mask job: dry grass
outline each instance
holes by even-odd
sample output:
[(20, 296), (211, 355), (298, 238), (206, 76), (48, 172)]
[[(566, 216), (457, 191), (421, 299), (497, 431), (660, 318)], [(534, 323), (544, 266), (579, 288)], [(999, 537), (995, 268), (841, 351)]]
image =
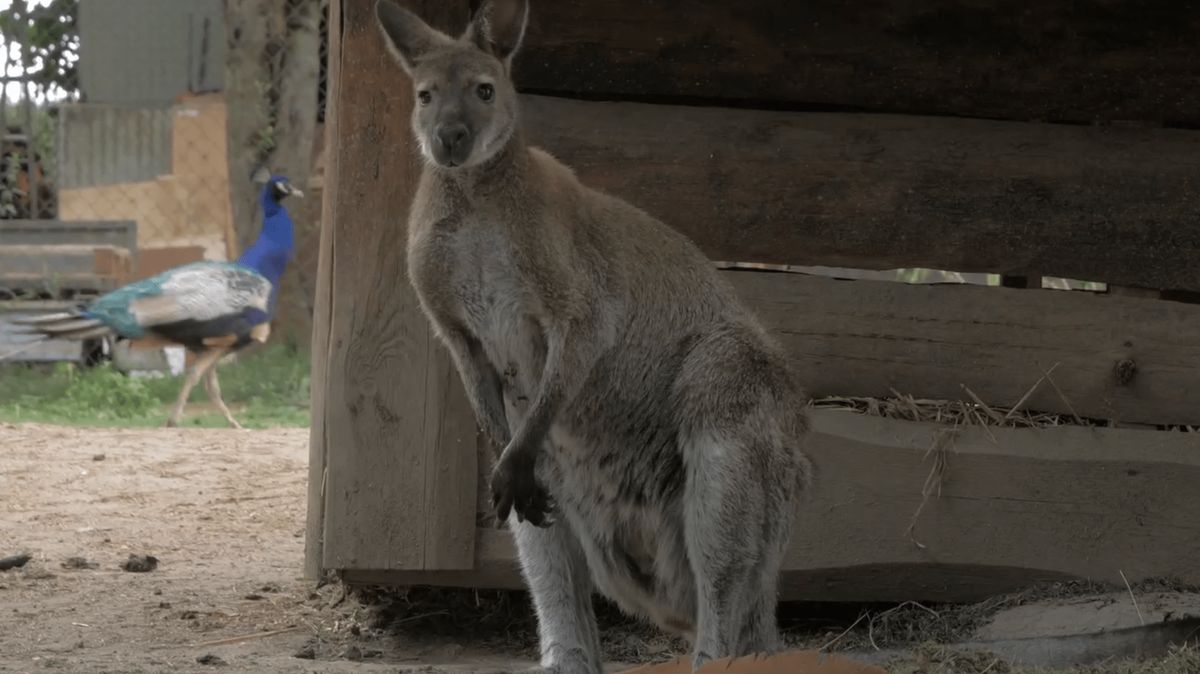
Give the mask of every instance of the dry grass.
[(1176, 649), (1165, 657), (1151, 660), (1119, 662), (1061, 669), (1030, 668), (1013, 666), (987, 653), (958, 651), (938, 644), (928, 643), (916, 648), (910, 657), (889, 664), (888, 671), (892, 674), (1195, 674), (1200, 673), (1200, 650), (1194, 647)]
[[(356, 613), (357, 627), (355, 631), (404, 640), (431, 643), (470, 640), (471, 646), (536, 660), (538, 638), (536, 620), (529, 597), (523, 592), (428, 587), (394, 588), (363, 587), (351, 592), (363, 609)], [(596, 597), (594, 603), (601, 634), (605, 661), (618, 662), (642, 662), (666, 660), (689, 652), (686, 642), (666, 635), (653, 626), (625, 615), (609, 602)]]
[[(866, 609), (857, 614), (835, 607), (800, 603), (780, 605), (780, 615), (786, 646), (794, 648), (817, 648), (836, 652), (913, 649), (911, 655), (894, 664), (888, 671), (905, 674), (1147, 674), (1151, 672), (1200, 674), (1200, 654), (1187, 649), (1152, 664), (1113, 664), (1107, 668), (1048, 670), (1014, 668), (985, 654), (959, 652), (946, 645), (967, 640), (1000, 610), (1033, 602), (1126, 590), (1122, 587), (1084, 582), (1045, 584), (1022, 592), (996, 597), (976, 604), (949, 606), (913, 603)], [(345, 640), (334, 639), (317, 652), (334, 656), (347, 642), (378, 643), (393, 640), (400, 644), (462, 644), (525, 659), (536, 659), (537, 641), (536, 618), (525, 592), (420, 587), (397, 589), (362, 587), (351, 590), (342, 603), (337, 625), (326, 626), (325, 634), (345, 634)], [(632, 663), (664, 661), (688, 653), (688, 643), (665, 635), (653, 626), (626, 616), (605, 600), (595, 600), (605, 661)], [(1163, 591), (1194, 592), (1200, 589), (1161, 579), (1134, 585), (1137, 593)]]
[[(863, 610), (850, 627), (814, 636), (794, 630), (784, 631), (789, 643), (795, 646), (812, 647), (832, 651), (882, 650), (892, 648), (913, 648), (924, 643), (950, 644), (969, 640), (976, 631), (1002, 610), (1041, 601), (1104, 594), (1116, 591), (1127, 592), (1126, 586), (1082, 581), (1072, 581), (1039, 585), (1020, 592), (998, 596), (973, 604), (928, 606), (910, 601), (899, 605)], [(1158, 592), (1200, 592), (1199, 588), (1167, 579), (1153, 579), (1133, 585), (1131, 589), (1139, 595)], [(785, 603), (781, 615), (784, 625), (789, 623), (788, 607)]]
[[(988, 434), (993, 427), (1014, 428), (1048, 428), (1064, 426), (1113, 427), (1120, 425), (1112, 420), (1087, 418), (1072, 414), (1047, 413), (1022, 408), (1034, 389), (1030, 390), (1016, 405), (1009, 407), (985, 404), (969, 387), (962, 386), (966, 399), (954, 400), (919, 398), (892, 390), (893, 396), (881, 398), (869, 397), (831, 396), (814, 399), (810, 406), (819, 409), (837, 409), (848, 410), (867, 415), (893, 419), (940, 424), (951, 428), (982, 427)], [(1186, 432), (1200, 432), (1200, 426), (1178, 425), (1156, 425), (1156, 430)], [(1035, 387), (1052, 380), (1044, 376)], [(1072, 408), (1063, 396), (1067, 408)]]
[(1016, 406), (1012, 407), (989, 406), (978, 399), (968, 387), (963, 388), (969, 400), (944, 400), (919, 398), (893, 391), (893, 397), (882, 398), (830, 396), (812, 400), (812, 407), (820, 409), (845, 409), (868, 415), (901, 420), (933, 423), (954, 427), (970, 427), (1044, 428), (1070, 425), (1101, 426), (1112, 425), (1108, 420), (1092, 420), (1069, 415), (1031, 411)]

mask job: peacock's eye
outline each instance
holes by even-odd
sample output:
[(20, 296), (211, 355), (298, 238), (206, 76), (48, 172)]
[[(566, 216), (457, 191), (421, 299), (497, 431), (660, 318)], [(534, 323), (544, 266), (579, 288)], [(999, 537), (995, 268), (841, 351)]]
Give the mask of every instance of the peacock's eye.
[(422, 90), (418, 92), (418, 99), (421, 105), (428, 105), (432, 99), (432, 95), (430, 91), (426, 90)]
[(479, 98), (486, 102), (490, 102), (494, 97), (494, 88), (492, 84), (486, 83), (482, 83), (477, 86), (476, 92)]

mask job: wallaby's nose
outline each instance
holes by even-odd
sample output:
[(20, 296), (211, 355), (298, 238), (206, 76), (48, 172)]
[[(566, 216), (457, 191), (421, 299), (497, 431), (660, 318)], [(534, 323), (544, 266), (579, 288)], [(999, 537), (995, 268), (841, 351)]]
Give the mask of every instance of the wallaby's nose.
[(453, 152), (458, 145), (462, 144), (468, 135), (468, 131), (465, 125), (461, 124), (449, 124), (438, 127), (437, 134), (438, 140), (447, 152)]

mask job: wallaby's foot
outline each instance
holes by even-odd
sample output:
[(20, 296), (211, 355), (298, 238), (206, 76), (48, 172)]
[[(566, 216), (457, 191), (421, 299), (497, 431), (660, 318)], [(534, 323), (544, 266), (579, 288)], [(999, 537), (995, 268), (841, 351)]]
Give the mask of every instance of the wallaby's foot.
[(602, 674), (584, 662), (573, 662), (571, 663), (562, 663), (546, 667), (534, 667), (523, 671), (519, 674)]
[(502, 458), (493, 471), (491, 478), (492, 497), (498, 524), (507, 522), (510, 512), (515, 512), (519, 522), (527, 521), (535, 526), (548, 527), (554, 523), (553, 514), (555, 503), (543, 486), (539, 484), (535, 476), (534, 461), (526, 459), (518, 454)]
[(521, 674), (603, 674), (581, 650), (571, 650), (551, 664), (534, 667), (526, 670)]

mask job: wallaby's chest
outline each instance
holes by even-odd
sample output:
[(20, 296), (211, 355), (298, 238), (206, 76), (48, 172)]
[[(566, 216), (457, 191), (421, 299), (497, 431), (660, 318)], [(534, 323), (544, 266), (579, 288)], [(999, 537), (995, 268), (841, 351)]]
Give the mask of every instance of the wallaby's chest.
[(432, 230), (423, 245), (428, 251), (427, 258), (439, 261), (423, 271), (425, 290), (438, 292), (455, 321), (464, 326), (481, 342), (497, 370), (510, 375), (538, 369), (541, 335), (531, 314), (526, 283), (522, 280), (517, 249), (503, 228), (492, 223), (466, 218), (453, 229)]

